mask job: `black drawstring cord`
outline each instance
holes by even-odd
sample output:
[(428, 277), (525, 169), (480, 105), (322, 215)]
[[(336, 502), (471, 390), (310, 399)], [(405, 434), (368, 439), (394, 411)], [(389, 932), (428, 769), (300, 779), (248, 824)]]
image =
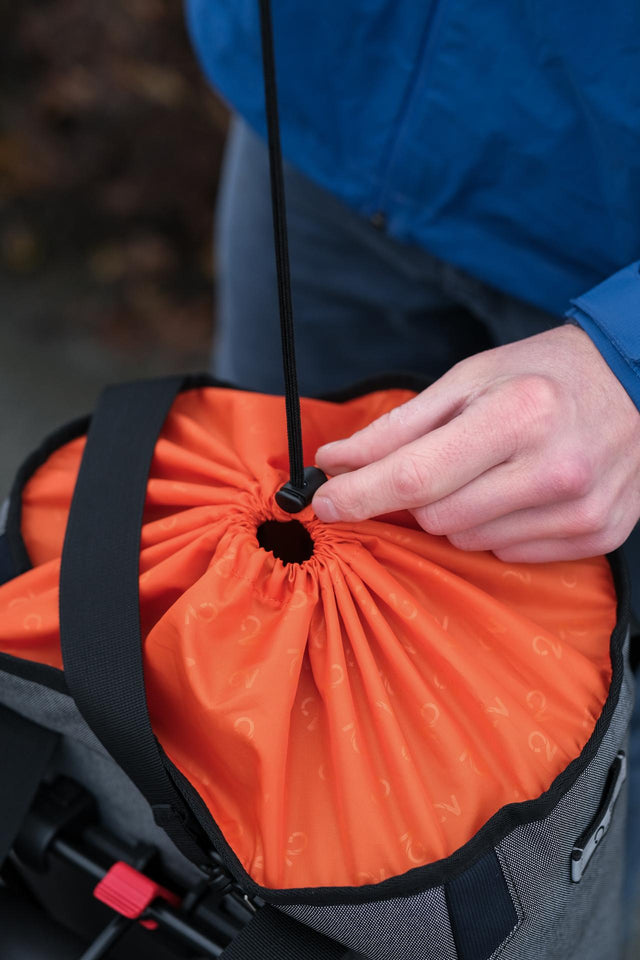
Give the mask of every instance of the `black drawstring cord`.
[(310, 503), (314, 493), (327, 477), (317, 468), (304, 468), (300, 405), (295, 356), (295, 346), (283, 170), (278, 115), (276, 78), (270, 0), (259, 0), (266, 115), (268, 137), (271, 192), (282, 348), (289, 457), (290, 481), (275, 495), (279, 506), (291, 513), (298, 512)]

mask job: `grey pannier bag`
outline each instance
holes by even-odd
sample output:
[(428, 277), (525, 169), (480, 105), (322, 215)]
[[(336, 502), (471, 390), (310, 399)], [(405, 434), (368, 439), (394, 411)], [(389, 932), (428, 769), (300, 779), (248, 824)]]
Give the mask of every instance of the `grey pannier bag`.
[[(161, 886), (152, 888), (156, 897), (173, 890), (175, 905), (163, 907), (165, 919), (183, 909), (195, 884), (224, 891), (226, 914), (243, 902), (256, 913), (231, 943), (228, 924), (207, 955), (246, 960), (256, 956), (329, 960), (350, 950), (377, 960), (488, 960), (493, 957), (597, 960), (618, 956), (626, 808), (625, 752), (632, 701), (632, 677), (628, 663), (629, 591), (619, 554), (596, 564), (616, 590), (617, 612), (602, 667), (606, 696), (584, 745), (541, 795), (502, 806), (450, 855), (376, 882), (320, 885), (312, 879), (305, 887), (273, 889), (252, 877), (200, 795), (158, 742), (149, 724), (141, 659), (136, 582), (141, 520), (140, 509), (155, 449), (154, 469), (165, 475), (157, 434), (178, 395), (183, 422), (188, 403), (228, 404), (220, 426), (226, 430), (230, 410), (251, 395), (201, 381), (170, 380), (128, 385), (107, 390), (92, 421), (67, 524), (60, 584), (64, 671), (38, 661), (37, 647), (23, 657), (7, 651), (10, 617), (27, 638), (34, 635), (29, 592), (50, 575), (31, 567), (20, 525), (22, 498), (33, 477), (45, 476), (50, 461), (55, 484), (88, 422), (76, 422), (46, 442), (20, 471), (6, 514), (6, 528), (0, 540), (4, 586), (0, 586), (0, 708), (0, 858), (17, 870), (33, 865), (29, 807), (41, 784), (79, 784), (95, 798), (101, 827), (132, 842), (152, 844), (159, 854)], [(103, 864), (108, 891), (95, 888), (112, 910), (124, 909), (109, 884), (120, 884), (122, 866)], [(545, 744), (542, 732), (537, 741), (529, 739), (529, 759), (536, 763)], [(510, 735), (504, 709), (484, 705), (483, 712), (496, 710), (505, 736)], [(538, 661), (560, 666), (547, 642)], [(147, 923), (148, 910), (163, 911), (151, 902), (132, 916)], [(212, 547), (211, 578), (221, 569), (217, 548)], [(477, 709), (472, 692), (467, 707), (459, 703), (460, 717)], [(348, 851), (349, 837), (340, 840), (349, 856), (370, 856), (367, 850)], [(424, 758), (439, 755), (425, 738)], [(338, 841), (324, 833), (319, 836), (328, 849)], [(463, 552), (451, 549), (451, 557), (469, 563)], [(489, 568), (500, 572), (500, 561), (488, 559)], [(392, 527), (380, 525), (379, 531), (395, 537)], [(0, 923), (0, 944), (10, 928)], [(471, 626), (468, 653), (473, 655)]]

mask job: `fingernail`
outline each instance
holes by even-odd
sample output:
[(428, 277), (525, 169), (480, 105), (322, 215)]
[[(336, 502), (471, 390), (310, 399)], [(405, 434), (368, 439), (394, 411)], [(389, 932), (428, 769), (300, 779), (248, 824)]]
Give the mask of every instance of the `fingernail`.
[(316, 515), (321, 521), (331, 523), (339, 520), (338, 514), (332, 501), (325, 497), (317, 496), (312, 500), (312, 505)]

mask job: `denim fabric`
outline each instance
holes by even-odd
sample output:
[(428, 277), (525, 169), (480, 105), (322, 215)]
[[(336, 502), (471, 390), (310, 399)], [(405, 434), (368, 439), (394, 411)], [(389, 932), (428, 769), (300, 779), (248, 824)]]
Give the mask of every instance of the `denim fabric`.
[[(510, 298), (414, 246), (399, 244), (289, 166), (286, 172), (286, 193), (297, 348), (301, 393), (322, 393), (377, 373), (403, 369), (437, 377), (458, 360), (492, 346), (531, 335), (564, 321), (532, 306)], [(229, 139), (217, 209), (217, 238), (218, 330), (213, 355), (213, 371), (241, 385), (276, 393), (282, 392), (281, 361), (267, 156), (264, 144), (242, 121), (235, 121)]]
[[(289, 166), (285, 174), (297, 350), (301, 393), (311, 395), (339, 388), (359, 379), (395, 369), (436, 377), (458, 360), (481, 350), (536, 334), (564, 321), (489, 287), (418, 248), (400, 244), (351, 211)], [(268, 392), (282, 393), (281, 358), (267, 158), (264, 143), (241, 121), (234, 122), (227, 149), (216, 222), (218, 304), (217, 331), (212, 360), (213, 374), (239, 385)], [(628, 917), (640, 899), (640, 700), (636, 705), (632, 728), (627, 879)], [(640, 616), (640, 532), (637, 528), (624, 546), (632, 578), (634, 610)]]

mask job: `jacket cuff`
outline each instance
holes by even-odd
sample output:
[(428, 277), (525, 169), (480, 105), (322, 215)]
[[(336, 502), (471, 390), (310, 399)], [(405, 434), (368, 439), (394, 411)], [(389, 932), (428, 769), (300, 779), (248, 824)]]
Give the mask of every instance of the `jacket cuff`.
[(611, 369), (625, 388), (636, 406), (640, 411), (640, 260), (619, 271), (600, 284), (571, 302), (572, 306), (567, 312), (566, 317), (576, 323), (589, 335)]

